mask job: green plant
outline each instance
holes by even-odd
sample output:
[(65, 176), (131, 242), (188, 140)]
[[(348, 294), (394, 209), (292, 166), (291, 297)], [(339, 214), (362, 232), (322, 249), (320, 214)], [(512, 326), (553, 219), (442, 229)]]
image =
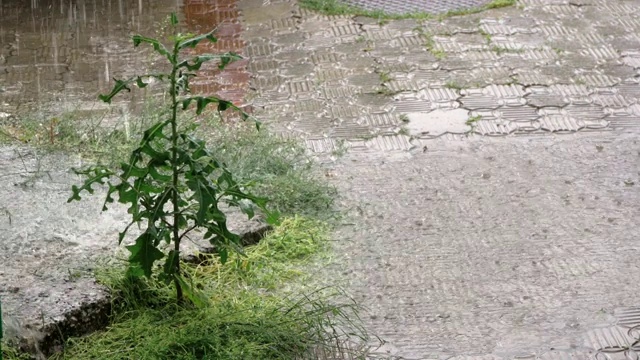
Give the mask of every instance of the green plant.
[(379, 95), (390, 96), (391, 96), (397, 93), (398, 92), (394, 91), (387, 86), (382, 85), (382, 86), (377, 87), (375, 93)]
[[(335, 354), (346, 340), (365, 340), (367, 335), (357, 316), (359, 306), (339, 289), (311, 285), (318, 275), (309, 271), (310, 265), (320, 260), (321, 265), (330, 260), (330, 228), (322, 222), (298, 216), (285, 218), (257, 244), (247, 247), (244, 255), (232, 252), (224, 265), (216, 256), (203, 255), (200, 262), (185, 264), (184, 271), (207, 298), (212, 299), (207, 306), (200, 308), (176, 306), (172, 301), (173, 289), (157, 279), (135, 278), (122, 275), (122, 268), (105, 267), (97, 272), (98, 280), (109, 288), (113, 296), (113, 312), (111, 324), (103, 331), (79, 338), (69, 339), (62, 354), (56, 355), (53, 359), (103, 359), (107, 360), (144, 359), (307, 359), (318, 349)], [(361, 354), (354, 348), (349, 360)]]
[(450, 80), (446, 82), (444, 86), (447, 88), (455, 90), (460, 90), (464, 88), (463, 85), (460, 84), (452, 80)]
[(435, 41), (432, 34), (424, 32), (422, 34), (425, 38), (425, 46), (427, 49), (435, 58), (440, 60), (446, 57), (446, 53), (441, 49), (437, 49), (435, 45)]
[(300, 5), (304, 8), (320, 12), (327, 15), (354, 15), (365, 16), (378, 19), (381, 26), (389, 20), (400, 19), (429, 19), (436, 18), (440, 20), (444, 19), (448, 17), (472, 14), (491, 9), (515, 5), (516, 0), (494, 0), (483, 6), (477, 7), (473, 7), (450, 11), (440, 14), (434, 14), (418, 11), (403, 13), (391, 13), (381, 10), (370, 10), (355, 6), (351, 6), (339, 0), (300, 0)]
[(482, 116), (480, 115), (474, 115), (476, 116), (469, 117), (465, 123), (465, 124), (469, 126), (473, 129), (476, 125), (476, 123), (482, 119)]
[(308, 153), (306, 147), (297, 140), (284, 138), (265, 131), (254, 131), (252, 127), (242, 123), (224, 126), (218, 118), (206, 117), (198, 130), (211, 146), (221, 162), (226, 163), (228, 168), (240, 182), (249, 182), (254, 184), (252, 190), (256, 195), (269, 198), (270, 207), (283, 215), (300, 215), (327, 220), (335, 215), (333, 208), (334, 199), (337, 193), (335, 188), (326, 183), (317, 168), (314, 160)]
[(332, 150), (331, 154), (336, 157), (341, 157), (345, 155), (348, 151), (348, 144), (346, 140), (344, 139), (337, 139), (335, 148)]
[[(219, 207), (224, 204), (238, 208), (252, 219), (257, 208), (268, 214), (267, 221), (274, 222), (278, 214), (267, 212), (266, 200), (248, 193), (245, 184), (237, 183), (232, 174), (207, 147), (205, 142), (192, 136), (194, 128), (178, 131), (178, 111), (187, 109), (194, 102), (196, 106), (196, 114), (201, 114), (209, 104), (216, 104), (219, 113), (228, 109), (239, 111), (244, 121), (251, 117), (231, 103), (213, 96), (194, 96), (189, 94), (189, 81), (205, 62), (216, 61), (219, 69), (242, 57), (233, 53), (197, 55), (185, 60), (181, 54), (187, 49), (194, 48), (202, 41), (217, 42), (212, 32), (200, 35), (182, 34), (177, 31), (178, 20), (174, 13), (170, 17), (174, 33), (171, 38), (173, 45), (170, 51), (158, 40), (138, 35), (133, 36), (133, 45), (148, 44), (170, 64), (171, 72), (135, 76), (126, 80), (115, 80), (116, 84), (109, 94), (98, 96), (102, 101), (110, 103), (115, 96), (123, 91), (130, 91), (130, 86), (147, 87), (145, 80), (151, 78), (168, 82), (169, 103), (170, 114), (167, 119), (161, 120), (146, 130), (137, 148), (132, 151), (127, 161), (123, 162), (117, 171), (98, 164), (75, 172), (86, 177), (82, 186), (72, 186), (72, 195), (68, 201), (81, 200), (80, 194), (84, 191), (93, 194), (93, 185), (108, 185), (103, 211), (107, 211), (107, 205), (114, 202), (114, 193), (120, 203), (128, 204), (131, 221), (119, 235), (119, 243), (123, 241), (130, 227), (135, 224), (146, 227), (133, 244), (126, 247), (130, 253), (128, 274), (135, 277), (151, 277), (155, 262), (166, 257), (160, 278), (167, 283), (173, 282), (178, 302), (183, 301), (183, 292), (193, 302), (198, 303), (201, 298), (194, 292), (181, 271), (180, 244), (183, 238), (195, 230), (204, 230), (203, 237), (214, 246), (222, 262), (226, 261), (230, 251), (243, 253), (239, 236), (230, 232), (227, 227), (225, 214)], [(163, 242), (168, 247), (173, 242), (173, 247), (166, 256), (162, 247)]]
[(381, 83), (383, 84), (391, 81), (394, 80), (393, 76), (387, 71), (381, 71), (377, 74), (379, 74), (379, 78)]
[[(21, 114), (14, 123), (0, 125), (0, 142), (27, 144), (38, 149), (40, 154), (46, 154), (59, 151), (64, 152), (70, 151), (86, 160), (115, 167), (126, 157), (139, 141), (139, 133), (151, 125), (157, 122), (159, 118), (166, 115), (158, 109), (159, 101), (149, 97), (144, 103), (142, 111), (138, 114), (130, 114), (117, 109), (114, 114), (110, 112), (93, 108), (88, 110), (74, 109), (68, 109), (50, 114), (45, 111), (37, 111)], [(110, 119), (118, 114), (118, 119)]]
[(487, 32), (482, 29), (479, 29), (478, 33), (486, 39), (487, 44), (490, 44), (492, 40), (492, 36), (491, 34)]

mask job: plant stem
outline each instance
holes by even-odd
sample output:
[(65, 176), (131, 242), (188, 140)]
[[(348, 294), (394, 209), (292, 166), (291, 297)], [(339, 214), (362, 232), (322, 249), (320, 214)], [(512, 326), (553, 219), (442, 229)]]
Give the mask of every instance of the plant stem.
[(179, 226), (179, 215), (180, 217), (179, 206), (178, 181), (179, 170), (177, 162), (177, 145), (178, 140), (177, 125), (177, 109), (178, 105), (177, 98), (177, 83), (176, 78), (178, 70), (177, 59), (178, 61), (178, 48), (176, 43), (173, 52), (173, 60), (171, 78), (171, 87), (170, 92), (172, 103), (171, 125), (172, 157), (172, 182), (173, 190), (172, 195), (173, 210), (174, 214), (172, 230), (173, 230), (174, 250), (176, 259), (175, 262), (174, 282), (176, 289), (177, 302), (181, 303), (183, 299), (182, 289), (178, 278), (180, 275), (180, 247)]

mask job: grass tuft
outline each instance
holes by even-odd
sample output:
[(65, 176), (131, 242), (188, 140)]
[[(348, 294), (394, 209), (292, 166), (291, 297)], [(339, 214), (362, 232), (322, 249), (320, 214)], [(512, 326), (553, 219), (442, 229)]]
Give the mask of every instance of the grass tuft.
[(366, 340), (366, 334), (357, 317), (358, 306), (338, 289), (328, 288), (289, 287), (294, 279), (299, 284), (306, 274), (304, 269), (314, 258), (328, 249), (328, 228), (320, 222), (300, 217), (286, 219), (260, 243), (246, 249), (246, 256), (235, 254), (223, 265), (213, 256), (202, 264), (185, 266), (189, 279), (207, 300), (207, 306), (177, 306), (171, 287), (157, 280), (134, 279), (125, 277), (123, 270), (104, 270), (98, 279), (110, 288), (114, 294), (113, 321), (106, 330), (81, 338), (69, 339), (63, 352), (52, 359), (119, 359), (305, 359), (319, 353), (332, 354), (345, 351), (344, 344), (352, 340)]
[(19, 351), (10, 344), (8, 342), (4, 342), (1, 344), (2, 352), (0, 358), (0, 359), (7, 360), (30, 360), (31, 356), (27, 354), (23, 353)]
[(209, 116), (203, 119), (199, 131), (215, 153), (227, 165), (239, 182), (248, 182), (253, 184), (252, 192), (257, 195), (270, 198), (270, 205), (284, 215), (302, 215), (315, 218), (328, 219), (334, 216), (333, 205), (337, 190), (323, 181), (323, 177), (318, 170), (314, 161), (305, 148), (299, 141), (276, 136), (266, 128), (256, 131), (255, 127), (244, 123), (222, 124), (217, 118)]
[[(253, 183), (253, 193), (270, 199), (270, 205), (284, 215), (296, 214), (326, 219), (335, 215), (332, 208), (336, 190), (321, 180), (313, 160), (300, 142), (276, 136), (265, 127), (259, 131), (249, 124), (221, 121), (216, 114), (210, 113), (196, 118), (186, 116), (180, 119), (181, 126), (193, 126), (195, 122), (199, 124), (197, 135), (207, 140), (210, 147), (229, 168), (240, 183)], [(85, 162), (98, 163), (112, 167), (118, 166), (139, 142), (142, 131), (166, 115), (160, 112), (157, 101), (149, 99), (143, 105), (139, 114), (112, 118), (103, 113), (74, 111), (61, 113), (54, 116), (39, 114), (29, 114), (22, 116), (11, 124), (0, 124), (0, 142), (11, 142), (29, 145), (38, 149), (40, 154), (56, 152), (71, 153), (81, 156)]]
[(434, 18), (443, 19), (448, 17), (472, 14), (487, 10), (511, 6), (515, 4), (517, 0), (494, 0), (484, 6), (454, 10), (439, 14), (434, 14), (423, 12), (395, 13), (391, 13), (380, 10), (369, 10), (347, 4), (339, 0), (298, 0), (301, 7), (327, 15), (347, 15), (364, 16), (382, 20), (413, 19), (417, 19), (421, 20)]

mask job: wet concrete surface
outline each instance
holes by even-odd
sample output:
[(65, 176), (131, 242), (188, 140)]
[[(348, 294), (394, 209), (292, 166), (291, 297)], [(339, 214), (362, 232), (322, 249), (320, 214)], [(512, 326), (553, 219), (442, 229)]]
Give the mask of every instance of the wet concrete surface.
[(387, 13), (395, 14), (418, 13), (441, 14), (449, 12), (480, 8), (489, 4), (493, 0), (346, 0), (344, 2), (350, 5), (369, 10), (376, 11), (383, 11)]
[[(71, 168), (87, 165), (79, 156), (50, 153), (23, 146), (1, 145), (0, 150), (0, 285), (5, 335), (7, 339), (22, 338), (47, 354), (60, 344), (61, 336), (81, 335), (105, 325), (109, 304), (108, 293), (93, 280), (93, 271), (98, 267), (122, 264), (127, 254), (117, 244), (117, 234), (126, 224), (126, 210), (115, 206), (107, 212), (100, 213), (102, 201), (100, 194), (84, 197), (83, 201), (67, 204), (71, 185), (79, 183), (82, 179), (72, 173)], [(141, 1), (86, 1), (0, 1), (0, 115), (0, 126), (10, 125), (33, 112), (56, 114), (69, 110), (105, 111), (106, 107), (95, 100), (99, 92), (108, 91), (112, 85), (111, 77), (127, 77), (155, 65), (150, 51), (132, 49), (130, 34), (139, 33), (154, 37), (165, 33), (165, 17), (175, 10), (186, 25), (184, 31), (205, 32), (217, 27), (218, 43), (196, 47), (193, 53), (234, 51), (243, 54), (245, 44), (240, 37), (239, 13), (233, 1), (188, 1), (181, 2)], [(192, 92), (205, 95), (216, 95), (242, 104), (249, 79), (245, 61), (235, 63), (222, 73), (215, 66), (203, 68), (199, 78), (193, 82)], [(251, 236), (265, 227), (257, 222), (249, 222), (240, 214), (232, 213), (229, 225), (243, 235)], [(133, 109), (145, 94), (137, 93), (131, 101), (125, 97), (113, 107)], [(184, 244), (187, 253), (207, 249), (207, 244), (197, 241)]]
[[(82, 335), (105, 326), (110, 303), (107, 290), (93, 279), (94, 270), (126, 264), (127, 253), (124, 247), (138, 232), (134, 227), (122, 246), (117, 246), (118, 233), (126, 226), (128, 217), (125, 208), (116, 204), (105, 212), (101, 212), (104, 193), (99, 188), (93, 196), (85, 194), (82, 201), (67, 204), (71, 186), (81, 183), (82, 178), (74, 174), (70, 169), (89, 165), (77, 157), (61, 154), (44, 154), (25, 147), (3, 147), (0, 151), (0, 246), (0, 296), (2, 300), (3, 318), (6, 338), (27, 338), (32, 346), (38, 346), (47, 353), (60, 344), (60, 336)], [(263, 225), (256, 221), (246, 222), (246, 216), (232, 212), (229, 217), (230, 227), (245, 237), (262, 232)], [(207, 242), (193, 238), (193, 242), (185, 242), (183, 248), (186, 254), (204, 251), (209, 247)]]
[[(327, 171), (341, 190), (349, 224), (339, 227), (337, 250), (346, 260), (338, 271), (354, 295), (369, 309), (363, 316), (371, 332), (385, 339), (390, 353), (412, 359), (593, 359), (597, 350), (611, 350), (596, 359), (625, 359), (636, 339), (640, 310), (635, 288), (638, 281), (638, 218), (640, 146), (637, 142), (640, 122), (638, 70), (640, 66), (639, 1), (523, 0), (514, 7), (446, 19), (389, 21), (347, 16), (321, 16), (300, 8), (294, 1), (241, 0), (237, 2), (212, 2), (212, 7), (229, 11), (215, 16), (206, 5), (187, 15), (194, 27), (218, 16), (230, 19), (228, 44), (250, 58), (236, 69), (244, 80), (250, 72), (248, 102), (273, 130), (302, 139), (317, 156), (330, 160)], [(2, 197), (13, 200), (2, 206), (13, 216), (2, 218), (3, 271), (12, 275), (1, 279), (4, 298), (34, 319), (51, 319), (89, 293), (102, 291), (89, 279), (77, 275), (92, 268), (96, 254), (109, 255), (122, 218), (116, 213), (98, 215), (98, 204), (89, 202), (62, 208), (72, 178), (58, 162), (34, 172), (39, 162), (11, 147), (3, 151)], [(241, 88), (242, 80), (228, 80), (229, 95)], [(38, 285), (52, 289), (39, 297)], [(74, 164), (79, 160), (67, 157), (61, 163)], [(233, 35), (238, 26), (244, 31), (240, 38)]]
[(259, 116), (286, 135), (299, 137), (320, 157), (336, 160), (327, 170), (341, 191), (343, 204), (350, 214), (338, 231), (336, 249), (344, 261), (337, 270), (359, 301), (369, 309), (364, 316), (370, 331), (387, 341), (383, 351), (410, 359), (635, 359), (639, 335), (638, 260), (640, 158), (638, 97), (639, 1), (589, 1), (523, 0), (513, 7), (439, 20), (408, 20), (390, 21), (348, 16), (322, 16), (300, 8), (293, 2), (239, 2), (241, 11), (271, 13), (271, 21), (245, 21), (254, 106)]
[[(404, 157), (349, 155), (333, 169), (346, 208), (351, 209), (349, 219), (336, 235), (344, 261), (343, 276), (359, 301), (368, 308), (365, 317), (371, 331), (387, 341), (386, 350), (411, 359), (592, 359), (598, 350), (609, 346), (620, 350), (633, 344), (639, 337), (629, 329), (640, 324), (640, 308), (624, 309), (638, 305), (638, 243), (640, 143), (636, 134), (627, 136), (597, 135), (590, 134), (581, 136), (520, 138), (463, 142), (434, 141), (426, 152)], [(632, 310), (631, 320), (614, 316)], [(620, 353), (610, 359), (624, 359)]]

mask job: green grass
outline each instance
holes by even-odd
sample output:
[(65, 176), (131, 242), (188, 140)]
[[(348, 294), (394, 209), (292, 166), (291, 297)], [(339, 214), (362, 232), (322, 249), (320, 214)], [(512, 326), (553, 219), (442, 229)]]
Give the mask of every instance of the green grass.
[(447, 81), (444, 86), (447, 88), (455, 90), (461, 90), (465, 87), (464, 86), (454, 81), (450, 80), (451, 81)]
[(418, 28), (420, 29), (416, 31), (420, 34), (425, 37), (425, 46), (430, 53), (437, 59), (440, 60), (446, 57), (446, 53), (443, 50), (435, 48), (435, 42), (432, 34), (425, 31), (424, 30), (423, 28)]
[[(265, 125), (259, 132), (251, 124), (238, 123), (233, 120), (221, 121), (217, 114), (211, 113), (197, 117), (185, 116), (179, 120), (182, 126), (200, 125), (196, 130), (197, 135), (204, 139), (240, 182), (253, 184), (253, 193), (271, 199), (270, 206), (287, 216), (295, 214), (327, 219), (335, 215), (332, 205), (337, 191), (322, 180), (322, 176), (304, 147), (299, 141), (285, 139), (272, 134)], [(0, 143), (17, 143), (31, 146), (39, 150), (40, 157), (55, 152), (71, 153), (82, 157), (85, 163), (95, 162), (115, 167), (125, 158), (139, 141), (141, 132), (166, 115), (160, 112), (157, 100), (149, 99), (143, 105), (140, 114), (109, 119), (106, 114), (75, 111), (66, 112), (54, 115), (30, 114), (22, 116), (11, 125), (0, 126)], [(107, 121), (112, 125), (106, 126)]]
[(477, 115), (475, 116), (469, 117), (465, 123), (467, 125), (473, 128), (477, 125), (475, 124), (482, 119), (482, 117), (481, 115)]
[[(357, 314), (359, 307), (339, 289), (314, 286), (308, 267), (316, 262), (324, 263), (329, 253), (329, 228), (322, 222), (301, 217), (291, 217), (285, 219), (258, 244), (247, 248), (245, 257), (234, 253), (224, 265), (214, 257), (205, 257), (202, 263), (185, 266), (186, 275), (208, 303), (202, 307), (176, 305), (174, 290), (160, 281), (124, 277), (124, 269), (109, 267), (98, 272), (98, 280), (109, 288), (113, 295), (112, 321), (105, 330), (79, 338), (72, 338), (67, 341), (63, 352), (53, 356), (50, 360), (99, 359), (109, 360), (186, 359), (322, 359), (322, 354), (351, 353), (344, 358), (352, 359), (361, 358), (365, 350), (345, 347), (347, 341), (361, 342), (367, 340), (367, 334), (361, 326)], [(8, 348), (3, 354), (7, 360), (21, 360), (21, 355)]]
[(138, 115), (122, 114), (115, 114), (102, 110), (83, 110), (79, 109), (63, 111), (56, 113), (41, 113), (35, 112), (19, 115), (13, 122), (0, 125), (0, 143), (18, 143), (28, 145), (41, 150), (45, 153), (62, 151), (78, 154), (88, 161), (114, 165), (124, 158), (139, 140), (139, 135), (142, 131), (156, 122), (164, 115), (158, 111), (158, 101), (150, 99), (143, 104), (143, 108)]
[(270, 198), (270, 205), (284, 215), (301, 215), (327, 220), (336, 215), (333, 205), (337, 190), (323, 181), (324, 176), (320, 171), (306, 149), (299, 141), (275, 136), (266, 127), (258, 131), (252, 126), (241, 124), (222, 124), (214, 117), (206, 117), (199, 131), (218, 156), (241, 182), (249, 182), (253, 184), (252, 191), (257, 195)]
[(381, 84), (387, 83), (394, 80), (394, 78), (395, 77), (391, 76), (390, 72), (386, 71), (381, 71), (377, 74), (379, 74), (379, 77)]
[(27, 354), (19, 352), (16, 348), (12, 347), (9, 343), (3, 343), (2, 346), (2, 355), (1, 359), (6, 360), (30, 360), (31, 358), (32, 357)]
[[(271, 198), (271, 204), (285, 216), (284, 221), (257, 244), (246, 249), (246, 256), (232, 255), (226, 264), (222, 265), (212, 256), (203, 256), (205, 262), (195, 265), (185, 265), (188, 277), (207, 306), (176, 306), (174, 288), (156, 280), (135, 280), (125, 277), (124, 262), (121, 268), (107, 268), (99, 272), (98, 279), (114, 293), (112, 320), (107, 330), (67, 341), (64, 353), (56, 355), (53, 359), (301, 359), (312, 353), (332, 353), (343, 347), (351, 332), (362, 338), (367, 336), (358, 321), (356, 304), (338, 289), (310, 286), (314, 279), (309, 272), (309, 266), (329, 259), (329, 229), (325, 221), (335, 215), (331, 208), (337, 191), (326, 183), (303, 146), (298, 142), (273, 135), (266, 127), (257, 132), (255, 127), (233, 121), (222, 121), (216, 116), (210, 114), (181, 120), (183, 126), (198, 126), (196, 130), (242, 182), (253, 183), (254, 193)], [(5, 141), (24, 143), (39, 149), (40, 153), (73, 151), (86, 159), (116, 164), (137, 142), (140, 136), (133, 130), (125, 137), (123, 131), (101, 126), (96, 120), (84, 121), (77, 112), (58, 115), (58, 124), (65, 123), (64, 129), (57, 129), (53, 144), (47, 137), (50, 129), (39, 125), (46, 117), (23, 118), (11, 128), (13, 132)], [(144, 114), (130, 118), (131, 126), (141, 129), (161, 117), (148, 105)], [(29, 358), (6, 345), (3, 350), (4, 359), (17, 360)], [(91, 130), (96, 136), (86, 136)]]
[(386, 12), (381, 10), (368, 10), (346, 4), (339, 0), (299, 0), (299, 3), (303, 8), (319, 12), (326, 15), (354, 15), (363, 16), (385, 20), (402, 19), (410, 18), (415, 19), (447, 18), (446, 17), (463, 15), (476, 13), (490, 9), (505, 7), (514, 5), (517, 0), (494, 0), (485, 6), (452, 11), (441, 14), (434, 14), (422, 12), (415, 12), (399, 14)]

